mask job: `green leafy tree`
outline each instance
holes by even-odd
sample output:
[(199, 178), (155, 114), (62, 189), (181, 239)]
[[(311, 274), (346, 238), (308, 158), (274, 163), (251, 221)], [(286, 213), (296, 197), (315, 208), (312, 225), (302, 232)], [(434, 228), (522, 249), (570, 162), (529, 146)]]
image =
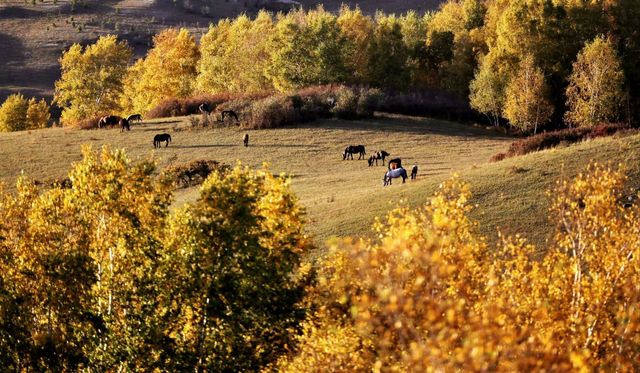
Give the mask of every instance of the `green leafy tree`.
[(553, 108), (547, 98), (548, 91), (542, 71), (534, 64), (533, 57), (529, 56), (522, 61), (519, 69), (511, 80), (506, 88), (506, 95), (504, 107), (504, 116), (510, 123), (514, 127), (524, 132), (532, 131), (536, 133), (539, 125), (546, 123), (550, 118), (553, 112)]
[(565, 119), (569, 124), (577, 126), (592, 126), (599, 123), (613, 120), (620, 117), (620, 108), (624, 98), (624, 75), (615, 48), (611, 39), (600, 36), (584, 46), (573, 66), (573, 71), (569, 79), (569, 85), (566, 92), (568, 110), (565, 114)]
[(492, 61), (490, 54), (483, 61), (473, 80), (470, 85), (470, 95), (469, 97), (472, 108), (486, 115), (494, 126), (498, 126), (503, 109), (505, 97), (505, 91), (508, 79), (506, 74), (502, 73), (497, 69)]
[(345, 39), (345, 44), (343, 50), (343, 56), (345, 65), (349, 74), (348, 81), (352, 83), (366, 83), (368, 54), (362, 52), (368, 50), (373, 34), (374, 23), (372, 18), (363, 14), (359, 8), (351, 9), (346, 6), (342, 6), (337, 21), (340, 30)]
[(61, 77), (55, 84), (55, 90), (54, 101), (63, 109), (61, 119), (63, 125), (74, 125), (81, 120), (100, 115), (120, 112), (120, 97), (123, 93), (122, 81), (127, 70), (127, 66), (133, 53), (125, 41), (118, 42), (115, 35), (101, 36), (96, 43), (83, 48), (80, 44), (73, 44), (70, 49), (64, 53), (60, 61), (62, 73)]
[(211, 26), (207, 34), (202, 37), (200, 44), (202, 56), (198, 64), (198, 76), (195, 88), (199, 91), (211, 93), (224, 92), (249, 92), (262, 91), (272, 87), (271, 82), (264, 74), (270, 57), (269, 51), (270, 43), (269, 35), (273, 34), (275, 26), (271, 14), (261, 10), (253, 21), (243, 14), (231, 22), (227, 20), (221, 20), (216, 26)]
[(381, 13), (377, 13), (375, 20), (375, 27), (372, 40), (369, 46), (367, 69), (368, 67), (367, 78), (369, 83), (379, 87), (402, 88), (407, 86), (409, 81), (410, 75), (407, 65), (408, 51), (403, 39), (402, 26), (398, 18), (394, 16), (387, 16)]
[(133, 167), (121, 151), (112, 152), (105, 148), (99, 155), (85, 147), (84, 157), (69, 174), (71, 188), (56, 187), (41, 192), (23, 178), (18, 182), (16, 196), (3, 193), (0, 205), (0, 250), (3, 254), (0, 262), (1, 284), (10, 284), (4, 301), (11, 301), (7, 310), (21, 315), (11, 323), (3, 323), (2, 327), (17, 328), (10, 344), (12, 355), (18, 358), (8, 362), (20, 371), (69, 371), (87, 367), (100, 370), (136, 369), (137, 364), (150, 367), (155, 359), (149, 356), (153, 345), (153, 319), (159, 294), (155, 279), (155, 259), (161, 247), (158, 237), (166, 219), (171, 193), (168, 183), (160, 182), (153, 176), (154, 166), (147, 161)]
[(342, 34), (338, 25), (336, 16), (320, 8), (306, 13), (300, 11), (289, 15), (278, 22), (271, 61), (268, 72), (276, 89), (285, 91), (306, 86), (345, 82), (347, 75), (347, 71), (343, 57), (346, 40)]
[(425, 38), (427, 31), (427, 26), (424, 18), (419, 16), (415, 11), (410, 11), (399, 19), (403, 36), (403, 41), (407, 50), (407, 59), (406, 63), (410, 76), (410, 85), (417, 86), (425, 81), (424, 77), (427, 73), (427, 44)]

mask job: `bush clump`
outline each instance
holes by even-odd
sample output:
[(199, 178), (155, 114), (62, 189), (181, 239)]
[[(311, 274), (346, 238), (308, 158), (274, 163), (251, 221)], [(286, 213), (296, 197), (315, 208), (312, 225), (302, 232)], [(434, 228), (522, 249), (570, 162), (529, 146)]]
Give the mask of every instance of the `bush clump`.
[(499, 161), (503, 159), (555, 147), (562, 144), (572, 144), (587, 139), (609, 136), (621, 131), (630, 130), (629, 126), (624, 123), (612, 123), (610, 124), (600, 124), (594, 127), (586, 127), (574, 128), (542, 133), (519, 140), (512, 143), (506, 153), (499, 153), (491, 157), (491, 161)]
[(98, 123), (101, 118), (101, 116), (96, 116), (84, 119), (77, 122), (76, 127), (80, 129), (94, 129), (98, 127)]
[(33, 97), (27, 100), (22, 94), (18, 93), (9, 96), (0, 107), (0, 132), (8, 132), (43, 128), (47, 126), (50, 118), (50, 107), (43, 98), (39, 102)]
[(196, 160), (184, 164), (168, 166), (165, 170), (165, 174), (172, 180), (179, 189), (201, 184), (212, 172), (217, 171), (224, 175), (230, 168), (230, 166), (214, 160)]
[(266, 98), (256, 101), (251, 105), (249, 116), (245, 126), (252, 129), (256, 129), (275, 128), (294, 123), (296, 119), (296, 114), (291, 97), (285, 96), (271, 96)]
[(180, 116), (184, 116), (199, 113), (199, 106), (205, 102), (212, 113), (220, 104), (234, 100), (243, 99), (252, 99), (265, 97), (267, 94), (263, 93), (249, 94), (244, 95), (229, 93), (221, 93), (219, 94), (194, 96), (185, 98), (172, 98), (164, 100), (149, 111), (146, 117), (151, 119), (156, 118)]

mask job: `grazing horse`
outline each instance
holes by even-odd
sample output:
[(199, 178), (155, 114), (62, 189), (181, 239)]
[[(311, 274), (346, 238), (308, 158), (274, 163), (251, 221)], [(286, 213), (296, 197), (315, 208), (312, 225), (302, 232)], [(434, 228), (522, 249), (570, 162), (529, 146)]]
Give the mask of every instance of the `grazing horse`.
[(166, 143), (165, 147), (169, 146), (168, 145), (171, 141), (171, 136), (168, 134), (164, 133), (162, 134), (158, 134), (154, 136), (154, 141), (153, 139), (154, 147), (155, 148), (160, 148), (161, 146), (161, 142), (165, 141)]
[[(378, 158), (376, 159), (380, 159), (382, 160), (382, 164), (385, 165), (385, 159), (391, 154), (383, 150), (382, 150), (378, 152), (377, 151)], [(377, 166), (377, 163), (376, 164)]]
[(133, 115), (129, 115), (126, 119), (130, 122), (135, 121), (139, 122), (143, 119), (142, 118), (141, 114), (131, 114)]
[(125, 118), (121, 118), (119, 122), (120, 128), (121, 126), (121, 132), (122, 132), (126, 129), (128, 132), (130, 129), (130, 125), (129, 120)]
[(417, 177), (418, 170), (418, 166), (414, 164), (412, 167), (410, 176), (411, 180), (415, 180)]
[(209, 115), (210, 114), (210, 110), (208, 104), (204, 103), (202, 103), (198, 108), (200, 112), (200, 113)]
[(351, 145), (347, 147), (346, 146), (343, 156), (343, 160), (346, 160), (349, 156), (353, 161), (353, 154), (357, 153), (359, 154), (359, 158), (357, 159), (363, 159), (366, 154), (364, 145), (360, 145), (354, 146), (355, 145)]
[(391, 170), (399, 168), (402, 168), (401, 160), (400, 158), (390, 159), (388, 166), (388, 169)]
[(382, 163), (384, 166), (386, 157), (390, 155), (391, 154), (383, 150), (379, 151), (377, 151), (373, 153), (373, 155), (369, 158), (368, 163), (369, 161), (369, 166), (373, 166), (374, 160), (377, 167), (378, 163), (378, 160), (382, 160)]
[(407, 178), (407, 173), (405, 169), (400, 167), (400, 168), (393, 169), (386, 172), (383, 178), (383, 186), (391, 185), (392, 183), (392, 179), (402, 177), (402, 180), (404, 184)]
[(239, 120), (237, 114), (232, 110), (225, 110), (221, 112), (221, 122), (225, 122), (224, 121), (226, 117), (231, 117), (235, 119), (237, 121)]
[(98, 128), (102, 128), (107, 126), (111, 126), (118, 125), (121, 118), (118, 116), (112, 115), (108, 115), (110, 116), (105, 116), (101, 118), (98, 122)]
[(248, 147), (249, 141), (249, 134), (247, 133), (245, 133), (243, 137), (243, 142), (245, 147)]

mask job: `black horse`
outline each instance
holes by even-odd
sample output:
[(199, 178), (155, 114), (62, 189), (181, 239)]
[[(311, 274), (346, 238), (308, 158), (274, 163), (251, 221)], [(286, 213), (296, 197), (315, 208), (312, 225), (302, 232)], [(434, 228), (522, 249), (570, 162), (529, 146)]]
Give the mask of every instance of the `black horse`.
[(105, 116), (101, 118), (98, 122), (98, 128), (102, 128), (108, 126), (113, 126), (118, 125), (121, 118), (121, 117), (114, 115), (108, 115), (110, 116)]
[(349, 156), (353, 161), (353, 154), (359, 153), (359, 158), (357, 159), (363, 159), (366, 154), (364, 145), (360, 145), (354, 146), (355, 145), (351, 145), (347, 147), (346, 146), (343, 156), (343, 160), (346, 160)]
[(169, 146), (168, 145), (171, 141), (171, 136), (168, 134), (164, 133), (162, 134), (158, 134), (154, 136), (154, 141), (153, 139), (154, 147), (154, 148), (158, 148), (161, 147), (161, 142), (165, 141), (166, 143), (165, 147)]
[(141, 114), (131, 114), (133, 115), (129, 115), (126, 119), (130, 122), (135, 121), (139, 122), (143, 119), (142, 118)]
[(230, 117), (236, 120), (237, 121), (239, 120), (237, 114), (232, 110), (225, 110), (221, 112), (221, 122), (225, 122), (224, 121), (226, 117)]
[(411, 180), (415, 180), (417, 177), (418, 170), (418, 166), (414, 164), (412, 167), (410, 176)]
[(125, 118), (121, 118), (119, 122), (119, 124), (121, 128), (121, 132), (123, 132), (125, 130), (129, 131), (130, 129), (130, 125), (129, 120)]

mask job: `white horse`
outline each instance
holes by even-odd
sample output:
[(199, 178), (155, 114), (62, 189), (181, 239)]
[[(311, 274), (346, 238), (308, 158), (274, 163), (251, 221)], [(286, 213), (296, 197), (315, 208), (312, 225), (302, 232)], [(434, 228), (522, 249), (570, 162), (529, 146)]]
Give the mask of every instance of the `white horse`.
[(397, 178), (402, 177), (403, 182), (404, 184), (407, 178), (407, 171), (403, 168), (399, 168), (393, 169), (386, 172), (383, 178), (383, 186), (391, 185), (391, 181), (393, 178)]

